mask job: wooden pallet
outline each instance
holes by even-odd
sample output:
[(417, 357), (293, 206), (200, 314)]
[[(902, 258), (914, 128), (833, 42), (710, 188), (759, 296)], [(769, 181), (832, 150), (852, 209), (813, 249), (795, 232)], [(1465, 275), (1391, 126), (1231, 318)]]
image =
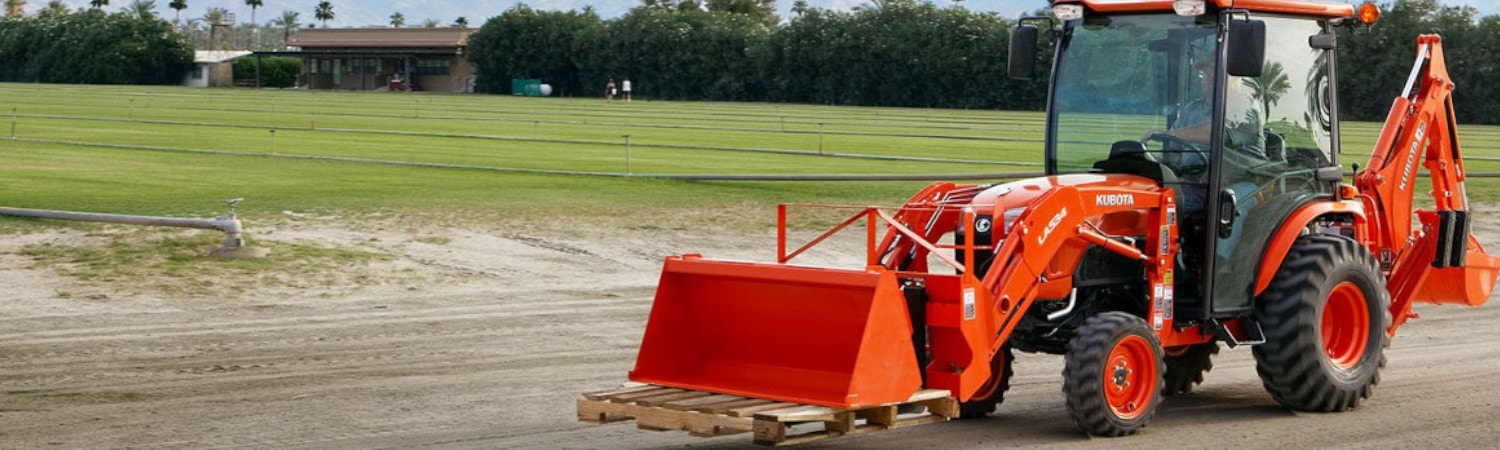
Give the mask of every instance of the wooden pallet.
[[(584, 394), (577, 402), (579, 420), (592, 423), (608, 423), (635, 419), (638, 428), (663, 431), (682, 430), (695, 436), (708, 437), (751, 432), (755, 443), (767, 445), (789, 445), (822, 439), (949, 420), (958, 415), (958, 402), (945, 390), (923, 390), (916, 393), (908, 401), (861, 408), (844, 409), (744, 397), (651, 385), (638, 385)], [(898, 415), (898, 408), (903, 405), (920, 405), (926, 407), (926, 413)], [(793, 431), (791, 427), (804, 424), (821, 425), (821, 429)]]

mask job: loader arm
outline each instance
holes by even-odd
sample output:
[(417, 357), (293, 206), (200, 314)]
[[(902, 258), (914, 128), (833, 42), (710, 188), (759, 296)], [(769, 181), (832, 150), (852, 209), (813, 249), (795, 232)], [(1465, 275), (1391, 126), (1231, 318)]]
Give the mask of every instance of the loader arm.
[[(928, 186), (912, 197), (895, 214), (895, 223), (903, 224), (929, 242), (937, 242), (945, 233), (953, 231), (953, 224), (958, 223), (962, 207), (970, 202), (983, 186), (967, 185), (958, 185), (948, 182), (938, 182)], [(919, 244), (892, 227), (887, 229), (878, 247), (882, 250), (880, 264), (888, 270), (922, 272), (928, 271), (926, 258), (920, 257), (922, 253)]]
[[(1486, 254), (1470, 233), (1471, 216), (1464, 184), (1465, 174), (1451, 98), (1454, 85), (1447, 71), (1440, 37), (1436, 35), (1419, 36), (1417, 58), (1402, 94), (1395, 99), (1366, 168), (1356, 174), (1355, 183), (1371, 215), (1368, 245), (1380, 260), (1388, 278), (1393, 318), (1390, 335), (1411, 316), (1411, 302), (1482, 304), (1488, 297), (1496, 279), (1497, 260)], [(1414, 229), (1412, 218), (1418, 173), (1418, 157), (1430, 173), (1434, 210), (1416, 210), (1423, 229)]]

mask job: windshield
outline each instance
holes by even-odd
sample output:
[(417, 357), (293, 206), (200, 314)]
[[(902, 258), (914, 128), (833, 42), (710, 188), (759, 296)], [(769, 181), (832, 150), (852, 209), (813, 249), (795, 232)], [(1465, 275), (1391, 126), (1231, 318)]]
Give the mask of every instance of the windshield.
[[(1097, 16), (1068, 25), (1058, 66), (1052, 109), (1052, 141), (1055, 145), (1055, 171), (1059, 173), (1089, 172), (1096, 162), (1108, 159), (1113, 144), (1122, 141), (1151, 141), (1150, 137), (1156, 134), (1161, 149), (1207, 147), (1207, 125), (1200, 137), (1188, 132), (1172, 133), (1179, 136), (1160, 136), (1171, 130), (1185, 129), (1211, 121), (1213, 109), (1211, 105), (1217, 25), (1212, 20), (1166, 14)], [(1164, 163), (1177, 165), (1166, 157), (1161, 157)], [(1190, 140), (1203, 141), (1191, 145)]]

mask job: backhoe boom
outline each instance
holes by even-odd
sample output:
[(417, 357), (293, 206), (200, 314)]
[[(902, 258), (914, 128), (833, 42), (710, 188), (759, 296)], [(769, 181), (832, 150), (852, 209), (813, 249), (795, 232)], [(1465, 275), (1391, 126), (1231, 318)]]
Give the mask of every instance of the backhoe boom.
[[(1500, 262), (1484, 253), (1478, 242), (1470, 236), (1471, 217), (1464, 185), (1465, 175), (1451, 96), (1454, 86), (1447, 71), (1441, 39), (1438, 35), (1419, 36), (1417, 58), (1402, 95), (1395, 99), (1367, 167), (1356, 175), (1355, 182), (1371, 216), (1368, 247), (1376, 254), (1388, 276), (1393, 320), (1388, 330), (1391, 334), (1411, 316), (1411, 302), (1482, 304), (1489, 297)], [(1434, 209), (1415, 211), (1424, 228), (1414, 231), (1412, 218), (1419, 174), (1417, 164), (1419, 157), (1429, 173)]]

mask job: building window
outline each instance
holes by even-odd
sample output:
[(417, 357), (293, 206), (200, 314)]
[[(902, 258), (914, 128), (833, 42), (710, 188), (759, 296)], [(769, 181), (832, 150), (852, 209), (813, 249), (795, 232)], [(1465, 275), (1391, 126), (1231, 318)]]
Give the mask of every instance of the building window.
[(201, 65), (199, 65), (192, 71), (191, 75), (191, 79), (198, 80), (203, 79), (204, 75), (205, 67)]
[(451, 60), (447, 59), (418, 59), (416, 66), (416, 75), (450, 75), (450, 70)]
[(379, 73), (380, 69), (380, 60), (375, 58), (344, 58), (342, 63), (343, 69), (343, 74), (370, 74)]

